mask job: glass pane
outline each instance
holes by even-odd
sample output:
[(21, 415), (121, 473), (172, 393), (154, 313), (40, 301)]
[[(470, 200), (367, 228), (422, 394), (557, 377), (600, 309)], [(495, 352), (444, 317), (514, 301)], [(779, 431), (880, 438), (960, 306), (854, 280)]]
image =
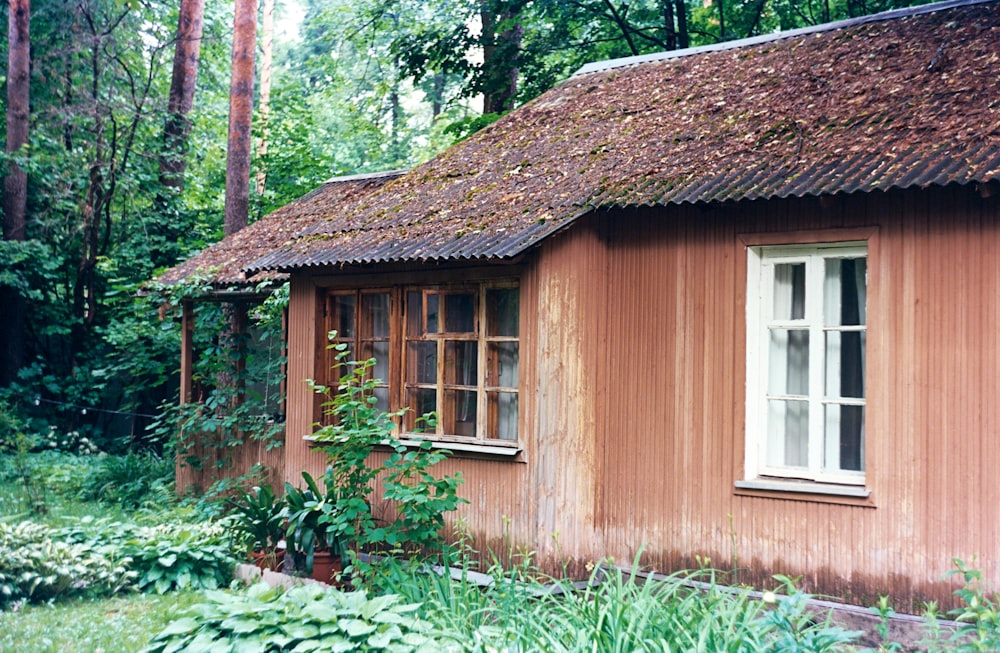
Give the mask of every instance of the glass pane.
[(423, 297), (422, 293), (415, 291), (409, 291), (406, 296), (406, 307), (407, 335), (411, 337), (419, 337), (424, 335), (423, 306)]
[(416, 432), (419, 430), (433, 431), (418, 419), (429, 413), (437, 411), (436, 400), (436, 390), (423, 388), (407, 388), (406, 404), (407, 410), (405, 414), (406, 428), (407, 432)]
[(475, 333), (475, 295), (471, 294), (451, 294), (445, 295), (445, 325), (444, 332), (451, 333)]
[(433, 384), (437, 383), (437, 342), (409, 342), (406, 361), (407, 367), (407, 383)]
[(489, 343), (488, 356), (488, 372), (487, 385), (512, 388), (518, 388), (518, 379), (519, 347), (517, 342), (501, 342), (497, 343)]
[(866, 280), (867, 270), (866, 259), (862, 257), (853, 259), (826, 259), (825, 264), (824, 297), (824, 320), (826, 326), (857, 326), (866, 324)]
[(826, 405), (824, 468), (829, 471), (864, 471), (864, 406)]
[(834, 398), (842, 397), (857, 398), (864, 398), (864, 371), (866, 334), (862, 332), (840, 332), (832, 331), (826, 333), (826, 352), (825, 393), (827, 397)]
[(373, 389), (373, 394), (377, 400), (376, 407), (381, 411), (388, 412), (389, 408), (389, 391), (387, 387), (378, 387)]
[(768, 405), (768, 432), (767, 465), (782, 467), (808, 467), (808, 405), (806, 401), (784, 400), (769, 400)]
[(477, 341), (447, 341), (445, 347), (445, 384), (473, 386), (478, 385), (478, 352)]
[(774, 266), (774, 307), (773, 319), (780, 320), (803, 319), (805, 315), (806, 287), (806, 268), (805, 263), (781, 263)]
[(362, 312), (361, 338), (389, 338), (389, 293), (379, 293), (377, 294), (363, 294), (361, 299), (362, 303)]
[(425, 295), (426, 305), (426, 333), (439, 333), (439, 295), (435, 293), (429, 293)]
[(382, 341), (370, 342), (361, 342), (361, 354), (364, 359), (375, 358), (375, 364), (371, 372), (373, 378), (384, 381), (388, 380), (389, 370), (389, 345), (388, 341)]
[(466, 390), (445, 390), (444, 423), (444, 434), (474, 437), (476, 433), (477, 392)]
[(355, 313), (356, 297), (352, 293), (351, 295), (334, 295), (334, 306), (333, 327), (337, 332), (337, 338), (355, 338)]
[(517, 337), (519, 333), (519, 289), (491, 289), (486, 292), (487, 309), (488, 336), (500, 336)]
[(518, 394), (511, 392), (492, 392), (488, 394), (489, 416), (489, 438), (513, 441), (517, 441), (518, 403)]
[(809, 346), (809, 332), (805, 330), (771, 329), (770, 334), (769, 371), (768, 393), (772, 395), (807, 395), (809, 391), (808, 384)]

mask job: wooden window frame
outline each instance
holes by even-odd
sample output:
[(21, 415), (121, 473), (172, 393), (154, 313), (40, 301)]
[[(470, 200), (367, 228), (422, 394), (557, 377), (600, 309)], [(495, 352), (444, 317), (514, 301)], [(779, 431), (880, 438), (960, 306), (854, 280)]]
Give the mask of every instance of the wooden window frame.
[[(867, 327), (831, 327), (824, 325), (822, 311), (823, 293), (822, 278), (816, 274), (816, 268), (833, 258), (870, 257), (868, 241), (852, 239), (848, 241), (747, 244), (746, 407), (745, 458), (745, 479), (736, 483), (736, 488), (746, 490), (785, 491), (867, 498), (865, 463), (860, 472), (847, 470), (824, 470), (823, 407), (832, 404), (866, 406), (866, 399), (832, 399), (824, 393), (825, 337), (828, 332), (849, 330), (867, 332)], [(767, 465), (768, 443), (768, 400), (776, 398), (769, 395), (768, 374), (769, 330), (778, 327), (792, 327), (809, 330), (809, 420), (808, 463), (805, 467)], [(777, 262), (808, 262), (806, 285), (806, 314), (801, 320), (783, 321), (771, 319), (769, 307), (773, 306), (770, 284), (774, 279), (765, 273), (765, 268)], [(862, 443), (862, 460), (867, 445)]]
[[(444, 283), (394, 284), (375, 287), (328, 288), (324, 298), (326, 333), (337, 330), (335, 303), (338, 296), (354, 295), (355, 331), (352, 339), (337, 335), (330, 343), (348, 342), (353, 353), (358, 354), (362, 338), (360, 315), (363, 294), (388, 294), (390, 317), (388, 343), (388, 376), (380, 386), (388, 388), (388, 410), (397, 411), (407, 406), (407, 388), (414, 386), (407, 381), (407, 360), (410, 342), (434, 342), (436, 346), (435, 382), (415, 385), (435, 390), (435, 405), (440, 413), (445, 406), (444, 396), (447, 391), (476, 391), (475, 432), (465, 435), (444, 432), (445, 419), (440, 415), (434, 430), (419, 430), (408, 428), (414, 416), (409, 414), (397, 422), (394, 435), (408, 444), (430, 439), (437, 446), (443, 446), (453, 450), (513, 457), (521, 452), (522, 437), (519, 422), (520, 376), (515, 387), (490, 383), (488, 376), (490, 346), (502, 343), (520, 343), (520, 334), (511, 337), (487, 333), (487, 293), (499, 289), (519, 290), (518, 280), (506, 278), (462, 283)], [(409, 293), (419, 293), (421, 297), (421, 320), (426, 320), (426, 298), (430, 295), (445, 296), (465, 293), (474, 295), (474, 328), (471, 332), (450, 333), (444, 330), (413, 339), (408, 332), (412, 309), (409, 305)], [(445, 382), (446, 349), (449, 343), (476, 342), (476, 378), (469, 384)], [(514, 394), (516, 439), (489, 438), (494, 421), (499, 417), (490, 405), (491, 392)], [(322, 357), (328, 371), (326, 386), (334, 387), (344, 371), (334, 368), (336, 352), (330, 349)]]

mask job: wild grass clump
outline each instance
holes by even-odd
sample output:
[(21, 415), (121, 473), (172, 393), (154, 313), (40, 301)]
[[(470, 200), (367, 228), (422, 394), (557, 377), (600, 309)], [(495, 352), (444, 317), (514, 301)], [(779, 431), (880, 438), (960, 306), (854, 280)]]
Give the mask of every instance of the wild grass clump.
[(789, 579), (781, 579), (784, 594), (770, 602), (755, 598), (749, 591), (732, 589), (715, 583), (714, 572), (704, 571), (676, 574), (663, 580), (644, 580), (634, 573), (611, 567), (598, 567), (581, 589), (567, 580), (541, 581), (533, 579), (525, 566), (509, 573), (496, 568), (483, 588), (464, 570), (457, 579), (424, 567), (409, 566), (389, 561), (382, 564), (380, 586), (391, 587), (408, 601), (422, 604), (421, 615), (463, 643), (464, 651), (477, 652), (505, 651), (509, 653), (544, 651), (555, 653), (702, 651), (741, 653), (768, 651), (797, 651), (801, 653), (847, 651), (861, 633), (845, 630), (807, 609), (808, 595), (797, 590)]

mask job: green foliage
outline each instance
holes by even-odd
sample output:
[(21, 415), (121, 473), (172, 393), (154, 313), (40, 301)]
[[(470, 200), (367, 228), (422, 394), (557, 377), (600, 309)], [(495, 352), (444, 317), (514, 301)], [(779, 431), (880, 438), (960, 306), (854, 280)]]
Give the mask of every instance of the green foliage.
[(168, 591), (195, 589), (213, 589), (228, 585), (232, 578), (236, 561), (223, 529), (218, 523), (201, 526), (180, 524), (128, 529), (130, 537), (121, 544), (121, 551), (132, 559), (130, 567), (138, 573), (136, 584), (141, 591), (154, 591), (160, 595)]
[(245, 544), (249, 551), (262, 551), (272, 555), (285, 534), (285, 522), (287, 511), (285, 502), (275, 495), (270, 485), (263, 485), (248, 491), (241, 491), (237, 498), (228, 500), (228, 504), (232, 509), (228, 528), (236, 537), (237, 541)]
[[(430, 470), (449, 455), (447, 451), (433, 448), (430, 441), (421, 441), (417, 447), (408, 446), (392, 436), (396, 420), (401, 419), (405, 411), (387, 413), (379, 407), (374, 392), (379, 382), (371, 375), (376, 360), (350, 361), (346, 344), (331, 345), (336, 350), (337, 367), (347, 371), (340, 379), (336, 391), (314, 384), (314, 389), (328, 397), (324, 405), (331, 422), (317, 429), (311, 437), (327, 457), (329, 467), (325, 476), (326, 492), (335, 509), (328, 511), (328, 519), (333, 531), (363, 550), (382, 553), (429, 554), (444, 548), (441, 532), (444, 526), (444, 514), (457, 508), (464, 500), (458, 496), (457, 489), (462, 480), (460, 474), (438, 478)], [(380, 479), (384, 498), (397, 517), (389, 523), (380, 523), (373, 514), (370, 496), (376, 479)], [(370, 459), (376, 447), (388, 447), (393, 451), (381, 465), (372, 465)], [(419, 421), (426, 422), (434, 419), (433, 415), (424, 415)], [(363, 571), (364, 564), (355, 559), (355, 568)]]
[(222, 650), (268, 652), (299, 652), (390, 651), (398, 653), (464, 650), (461, 645), (435, 632), (431, 625), (416, 614), (420, 605), (403, 603), (400, 597), (391, 594), (370, 598), (363, 592), (346, 593), (313, 585), (295, 587), (285, 592), (259, 583), (239, 593), (210, 592), (205, 595), (209, 602), (192, 607), (187, 616), (177, 620), (160, 633), (146, 649), (146, 653), (164, 653), (181, 650), (199, 651)]
[(136, 574), (128, 569), (129, 560), (115, 555), (115, 551), (106, 545), (65, 542), (57, 539), (58, 533), (47, 527), (27, 521), (12, 525), (0, 522), (0, 609), (16, 602), (41, 602), (73, 596), (107, 595), (119, 591), (132, 582)]
[(325, 490), (321, 491), (315, 479), (307, 472), (301, 472), (307, 487), (297, 488), (286, 482), (285, 489), (285, 498), (288, 520), (286, 534), (288, 548), (295, 557), (296, 569), (301, 569), (307, 574), (313, 571), (314, 554), (317, 550), (329, 552), (334, 555), (342, 555), (344, 548), (345, 529), (343, 523), (342, 508), (339, 502), (338, 489), (331, 469), (328, 469), (324, 477)]
[(963, 606), (948, 613), (960, 625), (952, 635), (949, 643), (953, 645), (953, 650), (964, 653), (994, 651), (1000, 650), (1000, 605), (995, 594), (987, 592), (984, 586), (981, 572), (968, 566), (964, 561), (957, 558), (952, 560), (955, 567), (948, 575), (960, 575), (964, 586), (954, 592), (961, 599)]
[(169, 505), (174, 501), (173, 485), (174, 467), (173, 461), (150, 452), (144, 453), (130, 453), (119, 456), (107, 455), (100, 457), (98, 466), (89, 473), (82, 484), (80, 495), (82, 499), (109, 502), (128, 510), (134, 510), (146, 504)]

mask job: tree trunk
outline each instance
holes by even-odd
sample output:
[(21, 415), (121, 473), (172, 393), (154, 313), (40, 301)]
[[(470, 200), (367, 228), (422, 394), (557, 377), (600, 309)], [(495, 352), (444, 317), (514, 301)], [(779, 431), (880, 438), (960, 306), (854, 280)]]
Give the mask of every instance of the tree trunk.
[(172, 191), (176, 194), (183, 190), (187, 145), (191, 125), (188, 117), (193, 105), (203, 28), (204, 0), (181, 0), (179, 20), (175, 45), (172, 76), (163, 139), (163, 148), (159, 162), (159, 180), (162, 192), (158, 193), (156, 198), (157, 202), (165, 202), (165, 196)]
[[(8, 154), (16, 152), (27, 143), (29, 122), (30, 60), (30, 0), (10, 0), (8, 12), (8, 67), (7, 71), (6, 150)], [(0, 338), (3, 342), (2, 357), (0, 361), (0, 387), (5, 387), (14, 381), (24, 361), (26, 302), (17, 289), (10, 286), (0, 286), (0, 301), (6, 316), (0, 323)], [(9, 241), (25, 241), (26, 235), (27, 174), (14, 162), (10, 162), (4, 178), (3, 217), (3, 239)]]
[(263, 197), (266, 189), (266, 180), (267, 176), (266, 157), (268, 149), (268, 128), (272, 74), (274, 19), (274, 0), (263, 0), (261, 68), (260, 91), (260, 137), (257, 144), (257, 170), (255, 182), (255, 189), (258, 197)]
[[(520, 9), (520, 3), (497, 3), (497, 7), (487, 0), (480, 7), (480, 14), (482, 22), (484, 114), (502, 113), (513, 108), (516, 97), (522, 37), (525, 29), (517, 20)], [(515, 21), (511, 26), (498, 33), (498, 26), (507, 21)]]
[(257, 0), (235, 0), (229, 114), (224, 221), (224, 234), (228, 236), (247, 226), (249, 207), (249, 186), (252, 118), (254, 85), (254, 62), (256, 42), (257, 12)]

